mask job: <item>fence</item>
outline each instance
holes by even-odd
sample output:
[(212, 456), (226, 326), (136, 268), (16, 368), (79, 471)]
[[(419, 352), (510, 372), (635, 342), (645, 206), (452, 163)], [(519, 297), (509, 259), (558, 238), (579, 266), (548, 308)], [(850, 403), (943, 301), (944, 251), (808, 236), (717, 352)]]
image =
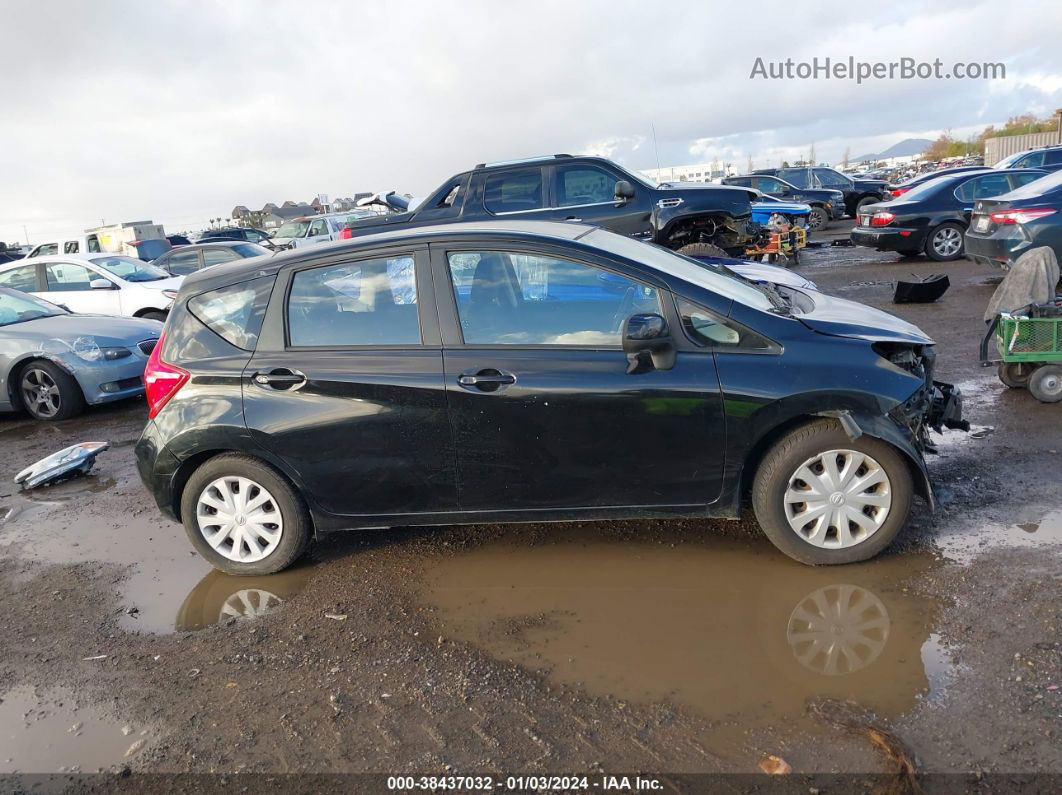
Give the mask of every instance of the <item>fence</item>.
[(985, 139), (985, 147), (984, 162), (987, 167), (993, 165), (1009, 155), (1029, 149), (1062, 143), (1062, 139), (1057, 131), (1045, 132), (1011, 136), (993, 137)]

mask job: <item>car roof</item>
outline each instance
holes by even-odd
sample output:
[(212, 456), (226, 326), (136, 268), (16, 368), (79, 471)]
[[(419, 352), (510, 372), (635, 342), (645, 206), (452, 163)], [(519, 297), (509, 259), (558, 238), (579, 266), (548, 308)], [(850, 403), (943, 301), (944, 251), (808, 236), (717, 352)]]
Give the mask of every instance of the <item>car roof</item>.
[(511, 238), (536, 239), (544, 242), (557, 241), (575, 241), (599, 227), (572, 222), (538, 221), (492, 220), (440, 224), (420, 227), (392, 229), (339, 241), (319, 244), (306, 248), (289, 250), (217, 265), (199, 271), (186, 277), (184, 284), (209, 289), (236, 283), (261, 276), (272, 275), (290, 263), (315, 260), (324, 257), (348, 252), (352, 254), (381, 245), (406, 242), (412, 245), (421, 245), (437, 240), (456, 237), (481, 236), (488, 238)]
[(106, 257), (126, 257), (130, 259), (136, 259), (127, 255), (111, 252), (94, 252), (86, 254), (65, 254), (43, 255), (15, 260), (9, 263), (0, 264), (0, 270), (6, 270), (12, 265), (23, 265), (41, 262), (45, 263), (52, 262), (77, 262), (95, 265), (94, 260)]

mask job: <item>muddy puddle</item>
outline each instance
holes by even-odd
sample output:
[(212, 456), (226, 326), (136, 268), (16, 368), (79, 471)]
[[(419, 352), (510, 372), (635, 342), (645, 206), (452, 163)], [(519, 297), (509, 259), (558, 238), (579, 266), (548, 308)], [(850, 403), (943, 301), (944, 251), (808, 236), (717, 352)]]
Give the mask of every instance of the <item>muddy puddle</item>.
[[(116, 584), (121, 625), (125, 630), (158, 633), (197, 630), (233, 619), (252, 619), (269, 613), (301, 590), (314, 568), (306, 565), (272, 577), (232, 577), (218, 572), (192, 551), (182, 527), (161, 517), (135, 479), (111, 472), (105, 458), (100, 465), (92, 474), (33, 491), (16, 491), (0, 501), (0, 554), (46, 563), (73, 564), (95, 562), (114, 564), (126, 568), (126, 576)], [(123, 500), (127, 491), (132, 508), (125, 512), (113, 510), (113, 500)], [(105, 503), (95, 498), (102, 494), (109, 495)]]
[(126, 763), (150, 745), (151, 732), (142, 727), (125, 724), (102, 708), (79, 706), (73, 694), (62, 689), (44, 690), (28, 686), (18, 686), (0, 694), (0, 773), (85, 773), (106, 770)]
[(867, 564), (816, 568), (796, 565), (765, 543), (707, 537), (670, 544), (556, 535), (553, 543), (523, 544), (516, 535), (436, 562), (425, 577), (425, 596), (438, 609), (442, 633), (485, 649), (491, 656), (545, 672), (554, 681), (584, 689), (593, 695), (641, 703), (671, 702), (716, 721), (746, 728), (809, 721), (804, 710), (808, 699), (827, 697), (856, 700), (884, 717), (905, 713), (927, 697), (941, 697), (951, 676), (950, 655), (933, 629), (940, 605), (910, 587), (920, 574), (940, 565), (939, 557), (928, 553), (884, 557)]

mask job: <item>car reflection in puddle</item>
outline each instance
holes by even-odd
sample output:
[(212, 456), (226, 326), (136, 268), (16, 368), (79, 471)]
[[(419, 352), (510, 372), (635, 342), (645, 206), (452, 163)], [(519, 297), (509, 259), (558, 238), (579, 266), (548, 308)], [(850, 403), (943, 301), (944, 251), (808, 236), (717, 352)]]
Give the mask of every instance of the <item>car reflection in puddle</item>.
[(233, 620), (255, 619), (265, 615), (279, 607), (286, 601), (303, 590), (313, 571), (312, 566), (303, 566), (276, 574), (258, 577), (237, 577), (213, 570), (204, 577), (188, 595), (180, 607), (176, 617), (175, 626), (176, 631), (197, 631), (212, 625)]
[(908, 586), (922, 572), (939, 565), (939, 558), (926, 553), (883, 557), (868, 563), (837, 567), (806, 567), (787, 559), (763, 543), (704, 537), (667, 544), (558, 537), (558, 543), (521, 545), (514, 537), (439, 561), (427, 575), (426, 596), (439, 610), (444, 635), (482, 647), (495, 657), (547, 672), (553, 680), (633, 702), (674, 702), (714, 719), (740, 718), (741, 726), (774, 725), (781, 720), (804, 720), (806, 701), (820, 697), (853, 699), (885, 716), (902, 714), (939, 687), (948, 674), (933, 648), (924, 662), (922, 648), (940, 643), (931, 633), (939, 606), (932, 599), (909, 592)]

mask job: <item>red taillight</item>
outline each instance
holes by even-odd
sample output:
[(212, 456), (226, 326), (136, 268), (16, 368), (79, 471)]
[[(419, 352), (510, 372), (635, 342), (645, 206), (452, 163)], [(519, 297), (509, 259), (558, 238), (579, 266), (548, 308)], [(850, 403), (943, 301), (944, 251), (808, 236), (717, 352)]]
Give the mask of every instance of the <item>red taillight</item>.
[(353, 231), (349, 228), (343, 228), (338, 235), (340, 240), (352, 239), (353, 235)]
[(161, 357), (165, 335), (164, 331), (149, 357), (144, 373), (145, 393), (149, 406), (149, 419), (153, 419), (165, 405), (190, 378), (189, 372), (164, 362)]
[(889, 190), (893, 198), (897, 198), (910, 190), (910, 188), (897, 188)]
[(885, 211), (881, 211), (876, 213), (871, 217), (870, 226), (887, 226), (896, 218), (895, 214)]
[(990, 215), (991, 220), (996, 223), (1002, 225), (1024, 224), (1053, 214), (1057, 212), (1054, 208), (1031, 208), (1029, 209), (995, 212)]

